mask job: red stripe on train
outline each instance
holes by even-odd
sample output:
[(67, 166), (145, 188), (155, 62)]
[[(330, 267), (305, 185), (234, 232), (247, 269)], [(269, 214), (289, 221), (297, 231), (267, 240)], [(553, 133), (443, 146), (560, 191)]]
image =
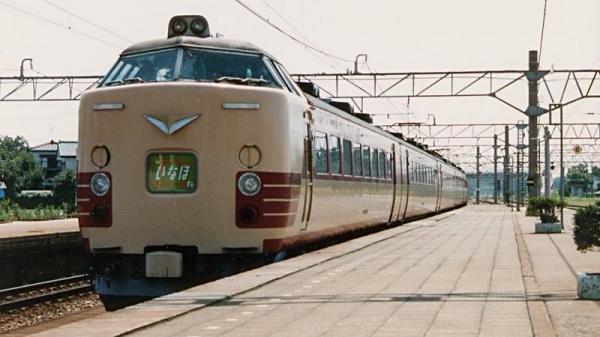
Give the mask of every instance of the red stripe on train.
[(77, 202), (79, 226), (82, 227), (112, 227), (112, 175), (108, 172), (103, 172), (108, 176), (111, 181), (111, 186), (107, 194), (101, 197), (94, 195), (89, 187), (92, 176), (99, 172), (82, 172), (77, 174)]
[[(300, 174), (292, 173), (262, 172), (253, 172), (260, 177), (262, 184), (260, 192), (253, 196), (249, 197), (242, 195), (237, 188), (237, 182), (236, 186), (236, 225), (240, 228), (279, 228), (292, 226), (295, 219), (298, 206), (298, 199), (300, 195), (300, 186), (302, 178)], [(240, 176), (247, 171), (237, 172), (236, 178), (236, 182)]]

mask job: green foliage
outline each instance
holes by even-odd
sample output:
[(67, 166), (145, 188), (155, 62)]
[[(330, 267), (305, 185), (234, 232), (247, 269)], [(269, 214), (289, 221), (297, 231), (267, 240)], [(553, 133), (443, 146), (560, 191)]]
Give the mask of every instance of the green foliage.
[(591, 173), (593, 177), (600, 177), (600, 167), (596, 166), (594, 166), (592, 167), (592, 171)]
[(28, 147), (27, 141), (22, 137), (18, 136), (15, 138), (5, 136), (0, 138), (0, 179), (6, 183), (7, 187), (7, 196), (10, 198), (16, 196), (17, 192), (27, 189), (39, 189), (43, 178), (43, 172), (40, 166), (35, 160), (31, 154), (27, 151)]
[(596, 204), (577, 209), (575, 216), (574, 239), (578, 250), (585, 252), (593, 247), (600, 247), (600, 202), (597, 202)]
[(556, 199), (541, 197), (535, 197), (529, 199), (529, 203), (528, 208), (538, 216), (539, 216), (542, 223), (555, 223), (559, 221), (559, 212), (560, 208), (565, 206), (564, 202)]
[(566, 178), (566, 184), (565, 186), (567, 191), (570, 191), (572, 186), (584, 186), (584, 192), (587, 192), (589, 187), (592, 183), (592, 174), (588, 171), (588, 167), (584, 164), (580, 164), (575, 166), (574, 166), (569, 169)]
[(26, 221), (46, 220), (61, 219), (66, 218), (66, 211), (64, 208), (52, 206), (48, 206), (33, 208), (21, 208), (16, 204), (8, 200), (3, 200), (0, 204), (0, 222), (15, 221), (19, 220)]
[(538, 216), (538, 211), (536, 209), (532, 208), (530, 204), (529, 204), (526, 209), (526, 214), (524, 214), (528, 217), (533, 217)]
[(55, 195), (54, 200), (55, 205), (65, 205), (69, 213), (74, 212), (76, 208), (76, 178), (75, 173), (69, 170), (64, 170), (55, 176), (54, 182), (54, 186), (53, 190)]

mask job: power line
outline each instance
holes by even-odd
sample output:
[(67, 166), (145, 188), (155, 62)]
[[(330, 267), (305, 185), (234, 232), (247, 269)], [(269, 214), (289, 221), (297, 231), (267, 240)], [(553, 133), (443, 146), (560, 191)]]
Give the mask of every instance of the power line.
[(287, 32), (271, 22), (270, 20), (264, 17), (255, 11), (240, 0), (234, 0), (236, 2), (258, 18), (272, 27), (289, 38), (298, 43), (302, 45), (306, 48), (310, 49), (316, 52), (331, 58), (346, 62), (352, 63), (355, 61), (333, 55), (326, 52), (318, 48), (312, 46), (304, 42), (292, 35)]
[(95, 23), (76, 14), (55, 4), (54, 4), (47, 0), (41, 0), (50, 6), (54, 8), (64, 12), (76, 18), (97, 28), (111, 35), (129, 43), (134, 43), (134, 42), (118, 34)]
[(2, 1), (0, 1), (0, 5), (6, 7), (24, 14), (38, 19), (67, 30), (88, 38), (92, 39), (115, 48), (119, 49), (123, 49), (123, 47), (102, 39), (96, 37), (92, 35), (62, 24), (39, 15), (30, 12), (20, 8), (13, 6)]
[(542, 23), (541, 33), (540, 40), (539, 52), (538, 57), (538, 63), (540, 62), (542, 53), (543, 42), (545, 25), (547, 9), (547, 4), (548, 0), (544, 0), (543, 18)]
[[(290, 22), (281, 14), (265, 0), (262, 0), (263, 3), (281, 19), (293, 30), (305, 40), (313, 46), (317, 45), (313, 42), (301, 32)], [(331, 68), (336, 70), (336, 65), (326, 60), (319, 54), (310, 49), (306, 50), (316, 57)], [(344, 69), (344, 66), (339, 69)]]

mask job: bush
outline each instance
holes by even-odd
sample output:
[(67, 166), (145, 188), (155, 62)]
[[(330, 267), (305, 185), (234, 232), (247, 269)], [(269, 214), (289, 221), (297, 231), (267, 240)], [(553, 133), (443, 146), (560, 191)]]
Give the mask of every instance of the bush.
[(540, 197), (536, 197), (534, 198), (530, 198), (528, 208), (538, 216), (539, 216), (542, 223), (555, 223), (559, 221), (559, 212), (560, 208), (565, 206), (565, 203), (559, 200), (550, 198)]
[(594, 247), (600, 247), (600, 202), (596, 202), (596, 204), (580, 208), (576, 212), (575, 217), (574, 236), (574, 240), (577, 246), (577, 249), (584, 252)]
[(7, 200), (3, 200), (0, 204), (0, 222), (15, 221), (19, 220), (28, 221), (63, 219), (66, 218), (66, 213), (65, 208), (51, 206), (32, 208), (22, 208), (18, 205)]

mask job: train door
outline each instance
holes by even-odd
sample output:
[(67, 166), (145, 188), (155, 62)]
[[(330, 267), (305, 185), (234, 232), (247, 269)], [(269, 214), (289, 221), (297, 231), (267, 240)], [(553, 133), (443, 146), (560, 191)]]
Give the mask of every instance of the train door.
[(436, 212), (440, 211), (442, 205), (443, 189), (443, 177), (444, 177), (441, 164), (437, 162), (437, 171), (438, 169), (437, 178), (437, 193)]
[(399, 170), (400, 166), (400, 159), (397, 152), (397, 148), (396, 144), (392, 144), (392, 157), (390, 163), (392, 164), (392, 168), (393, 192), (393, 198), (392, 205), (388, 222), (390, 223), (398, 221), (398, 216), (395, 214), (400, 207), (401, 198), (400, 187), (399, 187), (401, 182)]
[(301, 230), (306, 230), (310, 219), (311, 208), (312, 204), (313, 186), (313, 140), (311, 123), (312, 125), (312, 114), (310, 110), (307, 110), (304, 115), (306, 124), (305, 125), (304, 143), (303, 166), (302, 179), (303, 177), (303, 189), (304, 193), (301, 197), (303, 201), (301, 224)]
[(399, 158), (400, 184), (400, 206), (398, 209), (398, 220), (401, 221), (405, 219), (408, 206), (409, 184), (409, 157), (408, 150), (405, 151), (403, 156), (402, 148), (400, 148), (399, 154)]

